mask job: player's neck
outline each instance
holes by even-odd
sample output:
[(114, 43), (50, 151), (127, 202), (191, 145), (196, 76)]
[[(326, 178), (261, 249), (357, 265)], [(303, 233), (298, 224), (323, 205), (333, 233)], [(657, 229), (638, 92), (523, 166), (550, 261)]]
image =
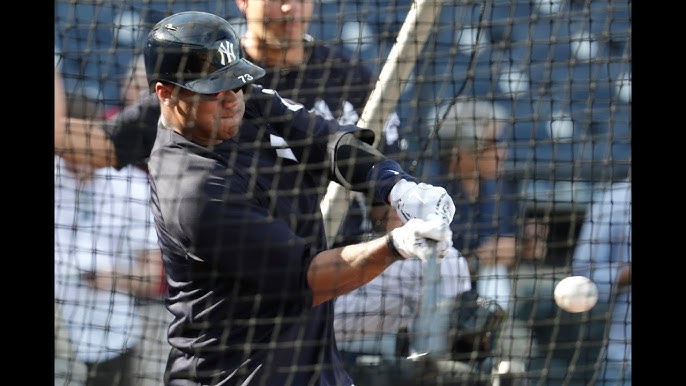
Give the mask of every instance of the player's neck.
[(285, 67), (292, 67), (302, 65), (305, 61), (305, 48), (303, 42), (295, 43), (286, 47), (278, 45), (272, 45), (265, 41), (248, 36), (244, 36), (241, 43), (245, 51), (254, 61), (267, 67), (274, 67), (278, 68)]

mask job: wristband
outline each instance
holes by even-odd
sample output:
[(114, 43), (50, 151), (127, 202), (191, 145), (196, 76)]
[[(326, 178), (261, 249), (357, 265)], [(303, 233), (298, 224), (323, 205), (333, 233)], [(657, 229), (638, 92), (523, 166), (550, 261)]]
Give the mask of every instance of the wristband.
[(374, 192), (373, 201), (376, 203), (380, 203), (389, 204), (389, 194), (396, 183), (402, 179), (412, 182), (416, 182), (416, 179), (412, 176), (405, 172), (397, 162), (389, 159), (387, 159), (374, 165), (367, 174), (367, 181), (374, 186)]
[(404, 256), (402, 256), (394, 244), (394, 241), (391, 233), (387, 233), (387, 246), (392, 255), (398, 260), (400, 259), (404, 259)]

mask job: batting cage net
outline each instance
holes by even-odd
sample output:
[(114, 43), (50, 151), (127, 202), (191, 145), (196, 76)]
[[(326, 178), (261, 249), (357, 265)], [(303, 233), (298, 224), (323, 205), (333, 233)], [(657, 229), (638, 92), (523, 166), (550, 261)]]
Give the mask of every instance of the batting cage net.
[[(203, 362), (235, 363), (236, 376), (210, 375), (202, 384), (232, 384), (257, 362), (282, 384), (316, 385), (338, 356), (356, 385), (593, 384), (606, 377), (631, 375), (631, 1), (599, 0), (224, 0), (59, 0), (55, 2), (55, 65), (65, 90), (66, 133), (82, 133), (84, 138), (55, 142), (55, 384), (68, 385), (107, 380), (105, 384), (164, 385), (169, 352), (178, 349), (169, 366), (175, 375), (204, 371)], [(270, 222), (280, 222), (298, 238), (279, 242), (284, 256), (274, 259), (263, 251), (278, 238), (253, 224), (201, 224), (188, 201), (176, 201), (170, 213), (181, 222), (161, 233), (156, 230), (148, 177), (156, 170), (194, 170), (170, 167), (163, 159), (148, 163), (160, 112), (147, 80), (143, 54), (149, 31), (166, 16), (185, 11), (203, 11), (222, 17), (234, 27), (243, 47), (238, 54), (267, 71), (255, 84), (277, 92), (291, 110), (304, 109), (340, 124), (356, 124), (377, 134), (370, 143), (420, 181), (444, 187), (454, 200), (453, 249), (445, 257), (396, 261), (370, 283), (315, 307), (318, 317), (313, 317), (306, 272), (311, 259), (322, 249), (372, 240), (390, 231), (395, 209), (326, 179), (321, 164), (313, 164), (317, 141), (302, 137), (298, 143), (273, 135), (268, 145), (242, 131), (235, 146), (251, 146), (256, 154), (275, 153), (273, 164), (257, 158), (247, 168), (238, 156), (221, 161), (229, 176), (243, 175), (244, 191), (234, 185), (219, 197), (261, 206)], [(570, 291), (589, 305), (556, 299), (557, 283), (567, 276), (586, 276), (596, 284), (588, 291)], [(156, 188), (162, 207), (190, 185), (193, 177), (181, 173), (176, 184)], [(173, 238), (185, 252), (174, 256), (160, 251), (159, 242), (177, 230), (189, 238)], [(124, 115), (138, 127), (120, 136), (117, 127)], [(290, 24), (300, 26), (305, 34), (289, 44)], [(282, 125), (265, 116), (258, 128)], [(179, 355), (187, 357), (187, 367), (179, 370)], [(269, 46), (270, 57), (254, 47)], [(245, 101), (256, 89), (244, 89)], [(199, 245), (213, 239), (217, 247)]]

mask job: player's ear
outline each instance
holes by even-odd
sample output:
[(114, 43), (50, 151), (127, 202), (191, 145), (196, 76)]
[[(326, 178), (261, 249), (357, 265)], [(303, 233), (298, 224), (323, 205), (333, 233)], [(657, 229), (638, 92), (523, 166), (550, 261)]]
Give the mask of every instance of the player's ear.
[(167, 85), (161, 82), (157, 82), (155, 85), (155, 92), (159, 99), (160, 103), (169, 105), (170, 104), (175, 104), (178, 99), (174, 92), (173, 93), (174, 88)]

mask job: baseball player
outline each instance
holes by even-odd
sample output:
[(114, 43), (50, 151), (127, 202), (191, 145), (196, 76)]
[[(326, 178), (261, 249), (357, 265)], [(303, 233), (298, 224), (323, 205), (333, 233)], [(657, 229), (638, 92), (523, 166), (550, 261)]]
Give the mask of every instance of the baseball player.
[[(174, 318), (167, 336), (172, 347), (167, 364), (166, 379), (167, 385), (353, 385), (339, 358), (333, 331), (333, 299), (372, 280), (394, 261), (407, 258), (427, 258), (433, 250), (440, 257), (452, 247), (450, 227), (455, 207), (445, 189), (420, 183), (372, 146), (373, 131), (325, 119), (307, 111), (302, 105), (284, 100), (275, 91), (253, 84), (265, 75), (265, 71), (244, 58), (236, 32), (226, 20), (204, 12), (182, 12), (163, 19), (150, 31), (144, 52), (148, 82), (161, 107), (157, 136), (148, 162), (153, 201), (153, 209), (169, 287), (167, 306)], [(369, 193), (377, 201), (392, 204), (405, 224), (383, 236), (364, 243), (327, 250), (319, 202), (328, 182), (333, 180), (350, 189)]]

